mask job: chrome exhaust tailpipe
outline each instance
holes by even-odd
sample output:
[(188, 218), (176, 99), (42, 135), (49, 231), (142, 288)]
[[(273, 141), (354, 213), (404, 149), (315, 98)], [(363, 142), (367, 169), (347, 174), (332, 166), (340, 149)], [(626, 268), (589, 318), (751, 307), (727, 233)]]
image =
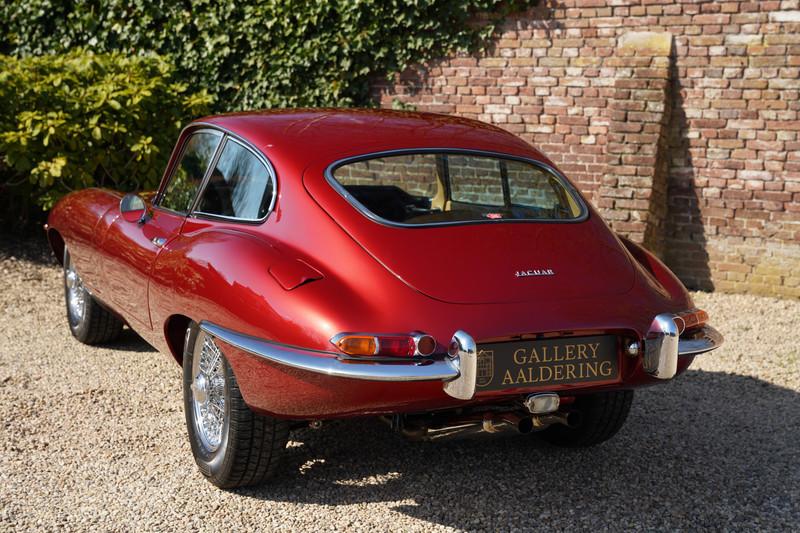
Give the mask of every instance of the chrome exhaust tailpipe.
[(576, 427), (580, 422), (580, 413), (576, 411), (572, 411), (570, 412), (560, 412), (544, 415), (535, 416), (531, 418), (534, 428), (538, 430), (546, 428), (554, 424), (560, 424), (569, 427)]
[(517, 415), (513, 413), (505, 413), (496, 418), (490, 415), (485, 416), (482, 422), (482, 431), (489, 433), (496, 433), (510, 428), (515, 430), (522, 434), (527, 434), (533, 431), (534, 425), (531, 417)]
[(534, 431), (542, 430), (554, 424), (559, 424), (574, 428), (579, 422), (579, 414), (576, 412), (565, 413), (560, 412), (546, 415), (522, 416), (511, 413), (505, 413), (496, 417), (491, 415), (485, 416), (481, 422), (481, 431), (488, 433), (497, 433), (511, 429), (515, 430), (521, 434), (528, 434)]
[(496, 418), (491, 416), (486, 416), (482, 422), (482, 431), (489, 433), (497, 433), (507, 429), (512, 428), (521, 434), (528, 434), (534, 431), (542, 430), (554, 424), (559, 424), (574, 428), (579, 422), (579, 412), (572, 412), (558, 412), (545, 415), (521, 416), (511, 413), (505, 413)]
[(520, 434), (527, 434), (533, 431), (534, 425), (531, 417), (525, 416), (521, 416), (511, 413), (503, 415), (502, 418), (506, 423), (514, 427)]

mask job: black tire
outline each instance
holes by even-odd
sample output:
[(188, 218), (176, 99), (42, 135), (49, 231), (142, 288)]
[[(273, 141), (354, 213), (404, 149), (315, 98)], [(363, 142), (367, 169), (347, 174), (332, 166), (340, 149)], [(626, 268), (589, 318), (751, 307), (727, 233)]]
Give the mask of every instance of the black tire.
[(224, 382), (224, 415), (219, 443), (208, 447), (199, 425), (192, 386), (194, 379), (195, 359), (202, 356), (203, 345), (207, 339), (214, 341), (198, 328), (197, 324), (191, 323), (186, 333), (183, 360), (183, 376), (184, 404), (188, 434), (193, 455), (201, 473), (212, 483), (218, 487), (228, 489), (261, 484), (274, 475), (285, 453), (289, 437), (289, 421), (258, 415), (249, 409), (242, 398), (237, 381), (227, 360), (220, 350), (221, 365), (220, 369)]
[(629, 413), (633, 398), (633, 390), (598, 393), (578, 397), (573, 407), (578, 413), (576, 426), (572, 427), (556, 424), (536, 434), (542, 439), (554, 445), (562, 447), (590, 447), (601, 443), (613, 437), (623, 426)]
[[(123, 328), (123, 322), (115, 315), (100, 305), (83, 285), (80, 277), (71, 262), (69, 251), (65, 247), (63, 264), (65, 303), (69, 327), (73, 336), (82, 343), (90, 345), (104, 344), (119, 338)], [(73, 291), (73, 298), (78, 295), (80, 304), (72, 308), (70, 302)], [(68, 281), (71, 271), (73, 275), (74, 290), (70, 288)]]

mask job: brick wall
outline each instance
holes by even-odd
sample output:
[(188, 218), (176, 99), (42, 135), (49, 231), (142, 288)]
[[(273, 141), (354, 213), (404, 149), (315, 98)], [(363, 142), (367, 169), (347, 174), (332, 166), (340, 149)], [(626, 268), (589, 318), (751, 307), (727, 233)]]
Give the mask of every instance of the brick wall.
[(411, 104), (418, 109), (465, 116), (497, 124), (533, 143), (550, 157), (576, 183), (616, 229), (655, 250), (689, 287), (799, 297), (800, 293), (800, 1), (608, 0), (549, 0), (506, 21), (490, 51), (478, 57), (454, 57), (404, 72), (394, 84), (377, 83), (374, 92), (382, 105)]

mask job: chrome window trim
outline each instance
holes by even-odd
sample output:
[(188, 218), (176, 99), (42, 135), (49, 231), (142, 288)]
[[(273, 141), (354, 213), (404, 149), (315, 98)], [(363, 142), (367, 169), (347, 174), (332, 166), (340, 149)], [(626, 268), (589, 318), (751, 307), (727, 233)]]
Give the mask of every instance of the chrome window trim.
[[(201, 187), (190, 212), (189, 216), (193, 218), (219, 220), (235, 223), (254, 224), (260, 224), (266, 221), (273, 210), (277, 199), (277, 179), (275, 170), (268, 159), (258, 150), (249, 143), (237, 136), (225, 131), (224, 136), (212, 162), (209, 166), (209, 170), (201, 183)], [(266, 168), (272, 187), (272, 193), (267, 211), (264, 217), (256, 219), (242, 218), (203, 212), (198, 210), (199, 204), (208, 184), (211, 174), (229, 141), (236, 143), (256, 158)]]
[[(183, 216), (188, 216), (198, 199), (204, 183), (217, 159), (225, 137), (225, 132), (220, 130), (202, 125), (198, 128), (198, 124), (191, 124), (181, 131), (180, 136), (186, 135), (180, 148), (179, 155), (175, 158), (171, 167), (167, 169), (167, 175), (166, 179), (162, 179), (162, 183), (157, 192), (155, 197), (151, 203), (151, 207), (166, 212)], [(206, 169), (189, 210), (185, 212), (179, 211), (164, 207), (161, 204), (166, 193), (169, 184), (172, 180), (177, 168), (182, 160), (189, 141), (193, 136), (200, 133), (209, 133), (218, 137), (219, 139), (213, 155), (209, 164)]]
[[(368, 218), (379, 224), (390, 227), (409, 228), (423, 228), (475, 224), (522, 223), (568, 224), (585, 222), (589, 216), (589, 208), (577, 190), (561, 172), (547, 164), (530, 158), (499, 152), (470, 149), (450, 148), (410, 148), (381, 151), (343, 158), (333, 162), (324, 171), (326, 182), (351, 205)], [(374, 214), (351, 194), (336, 180), (333, 173), (336, 169), (347, 164), (390, 156), (421, 154), (432, 154), (438, 153), (492, 157), (527, 163), (540, 168), (552, 174), (572, 197), (581, 210), (577, 217), (569, 219), (536, 219), (526, 218), (477, 220), (412, 224), (390, 221)]]

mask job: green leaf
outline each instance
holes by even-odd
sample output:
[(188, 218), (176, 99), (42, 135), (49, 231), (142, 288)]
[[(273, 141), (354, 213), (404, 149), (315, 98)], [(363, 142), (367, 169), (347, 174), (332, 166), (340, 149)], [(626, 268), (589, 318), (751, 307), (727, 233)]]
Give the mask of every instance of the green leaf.
[[(532, 5), (535, 0), (316, 0), (219, 0), (153, 0), (105, 1), (8, 0), (0, 3), (0, 49), (12, 51), (18, 57), (0, 56), (0, 152), (11, 169), (0, 177), (6, 183), (24, 182), (3, 194), (24, 204), (30, 199), (49, 206), (69, 190), (88, 186), (100, 179), (127, 191), (155, 187), (183, 124), (201, 115), (251, 108), (307, 106), (374, 106), (369, 87), (374, 79), (389, 79), (408, 65), (421, 64), (456, 52), (475, 53), (489, 43), (496, 24), (509, 12)], [(52, 166), (60, 157), (65, 159), (62, 168)]]
[[(15, 184), (3, 191), (5, 201), (26, 205), (30, 198), (42, 205), (50, 205), (67, 192), (100, 183), (96, 178), (125, 190), (139, 190), (155, 187), (169, 155), (183, 124), (200, 114), (208, 114), (211, 97), (207, 92), (176, 91), (176, 73), (170, 68), (154, 68), (167, 63), (163, 59), (152, 56), (128, 56), (124, 54), (94, 54), (78, 49), (63, 55), (52, 54), (17, 58), (0, 55), (0, 98), (5, 103), (0, 108), (0, 151), (7, 166), (0, 165), (3, 182)], [(141, 144), (137, 165), (131, 165), (131, 146)], [(57, 77), (63, 81), (56, 87), (53, 82)], [(122, 113), (121, 101), (127, 102)], [(15, 98), (2, 98), (12, 93)]]

